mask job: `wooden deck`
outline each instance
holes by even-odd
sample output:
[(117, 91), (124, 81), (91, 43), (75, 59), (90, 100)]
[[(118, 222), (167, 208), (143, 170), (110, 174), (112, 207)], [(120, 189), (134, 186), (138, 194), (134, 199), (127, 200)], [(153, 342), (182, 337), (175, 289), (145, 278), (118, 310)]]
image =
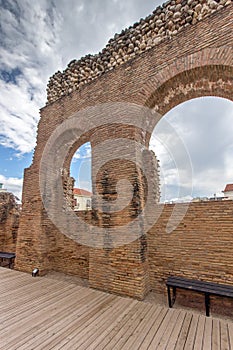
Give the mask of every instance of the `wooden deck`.
[(157, 305), (124, 298), (79, 286), (70, 282), (38, 277), (34, 278), (27, 274), (0, 267), (0, 349), (17, 350), (28, 349), (41, 349), (45, 350), (54, 349), (103, 350), (101, 349), (116, 350), (123, 349), (127, 350), (148, 349), (153, 350), (158, 349), (189, 349), (198, 350), (233, 349), (233, 323), (196, 314), (184, 310), (170, 309)]

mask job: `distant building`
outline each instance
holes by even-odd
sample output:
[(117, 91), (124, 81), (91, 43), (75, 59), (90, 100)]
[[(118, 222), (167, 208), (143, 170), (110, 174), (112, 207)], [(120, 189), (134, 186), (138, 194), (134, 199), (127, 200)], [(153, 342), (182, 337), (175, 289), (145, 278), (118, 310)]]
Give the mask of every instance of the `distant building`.
[(192, 202), (200, 202), (215, 201), (221, 201), (226, 199), (226, 198), (221, 196), (217, 196), (215, 193), (213, 197), (196, 197), (192, 199)]
[(204, 202), (209, 201), (209, 198), (207, 197), (196, 197), (192, 199), (192, 202)]
[(222, 192), (224, 193), (224, 197), (227, 199), (229, 199), (233, 200), (233, 184), (227, 184), (225, 188)]
[(73, 190), (74, 198), (74, 209), (75, 211), (90, 210), (91, 208), (91, 201), (92, 193), (86, 190), (78, 188), (74, 188)]
[(7, 190), (3, 188), (3, 183), (0, 183), (0, 192), (7, 192)]

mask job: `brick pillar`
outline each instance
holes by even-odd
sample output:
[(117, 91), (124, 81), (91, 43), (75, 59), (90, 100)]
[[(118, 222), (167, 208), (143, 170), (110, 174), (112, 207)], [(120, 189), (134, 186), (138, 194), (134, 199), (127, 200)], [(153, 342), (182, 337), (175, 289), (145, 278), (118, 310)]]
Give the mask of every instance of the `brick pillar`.
[[(108, 128), (104, 128), (92, 137), (92, 175), (94, 196), (93, 201), (98, 218), (98, 225), (105, 230), (101, 238), (103, 242), (103, 247), (92, 247), (89, 252), (89, 282), (91, 287), (122, 295), (126, 295), (139, 299), (143, 299), (150, 289), (149, 283), (147, 241), (146, 236), (143, 232), (143, 217), (139, 218), (146, 201), (147, 185), (145, 177), (141, 168), (143, 164), (143, 153), (139, 144), (132, 146), (135, 140), (140, 140), (141, 136), (141, 131), (132, 127), (120, 126), (115, 126), (111, 129), (108, 125)], [(113, 212), (109, 213), (108, 210), (113, 202), (118, 200), (118, 205)], [(127, 180), (128, 182), (121, 185), (121, 193), (118, 193), (117, 182)], [(125, 148), (123, 142), (116, 140), (123, 135), (127, 137)], [(114, 241), (117, 235), (117, 246)], [(112, 236), (112, 228), (116, 229)], [(132, 145), (127, 148), (127, 142)], [(133, 222), (135, 226), (130, 226)], [(122, 240), (122, 244), (118, 243)]]
[(33, 268), (38, 267), (41, 275), (45, 274), (49, 268), (49, 259), (48, 254), (50, 247), (43, 225), (44, 218), (43, 215), (43, 209), (39, 186), (39, 170), (33, 165), (24, 171), (24, 179), (22, 204), (22, 210), (17, 240), (16, 253), (15, 269), (27, 272), (31, 272)]

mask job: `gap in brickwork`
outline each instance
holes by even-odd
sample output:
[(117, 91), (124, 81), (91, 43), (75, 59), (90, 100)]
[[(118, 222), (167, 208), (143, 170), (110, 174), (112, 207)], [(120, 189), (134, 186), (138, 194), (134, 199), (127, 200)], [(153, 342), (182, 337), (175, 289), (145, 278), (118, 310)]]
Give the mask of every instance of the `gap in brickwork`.
[(91, 169), (92, 165), (91, 146), (90, 142), (87, 142), (78, 148), (73, 157), (71, 162), (70, 169), (70, 176), (74, 178), (74, 187), (73, 191), (74, 199), (74, 211), (86, 210), (90, 210), (91, 208), (92, 181), (92, 173)]
[(155, 128), (150, 143), (150, 148), (154, 151), (160, 162), (160, 178), (161, 202), (168, 202), (217, 199), (222, 200), (221, 197), (224, 197), (223, 191), (227, 183), (233, 183), (232, 159), (233, 149), (233, 102), (227, 99), (216, 97), (202, 97), (189, 100), (176, 106), (163, 116)]

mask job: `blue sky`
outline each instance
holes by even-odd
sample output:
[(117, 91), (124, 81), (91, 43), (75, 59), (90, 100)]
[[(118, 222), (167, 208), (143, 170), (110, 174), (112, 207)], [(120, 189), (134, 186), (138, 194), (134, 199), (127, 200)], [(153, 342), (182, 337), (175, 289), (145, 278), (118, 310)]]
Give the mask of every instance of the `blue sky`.
[(76, 180), (75, 183), (75, 187), (82, 188), (88, 190), (92, 193), (91, 174), (91, 146), (89, 142), (87, 142), (79, 148), (75, 154), (71, 163), (70, 173), (72, 177)]
[[(70, 61), (90, 53), (97, 53), (104, 47), (109, 39), (122, 30), (152, 12), (163, 1), (139, 0), (91, 0), (87, 1), (81, 0), (0, 0), (0, 164), (0, 180), (8, 190), (20, 198), (23, 179), (23, 170), (30, 165), (36, 141), (36, 134), (40, 108), (46, 104), (46, 87), (49, 77), (59, 70), (64, 70)], [(212, 196), (215, 192), (220, 194), (226, 183), (233, 183), (232, 155), (233, 151), (233, 103), (224, 99), (203, 98), (184, 103), (171, 111), (162, 119), (154, 133), (150, 146), (156, 153), (161, 163), (161, 185), (164, 199), (169, 200), (179, 197)], [(77, 152), (71, 168), (72, 174), (79, 177), (79, 186), (90, 190), (90, 146), (86, 145)], [(190, 155), (193, 172), (191, 185), (185, 161), (184, 153)], [(185, 152), (181, 145), (182, 141), (185, 145)]]
[(18, 156), (14, 149), (6, 147), (0, 145), (0, 157), (1, 161), (0, 166), (0, 173), (7, 177), (16, 177), (21, 178), (23, 175), (23, 169), (29, 166), (30, 166), (32, 159), (32, 153), (26, 153)]

